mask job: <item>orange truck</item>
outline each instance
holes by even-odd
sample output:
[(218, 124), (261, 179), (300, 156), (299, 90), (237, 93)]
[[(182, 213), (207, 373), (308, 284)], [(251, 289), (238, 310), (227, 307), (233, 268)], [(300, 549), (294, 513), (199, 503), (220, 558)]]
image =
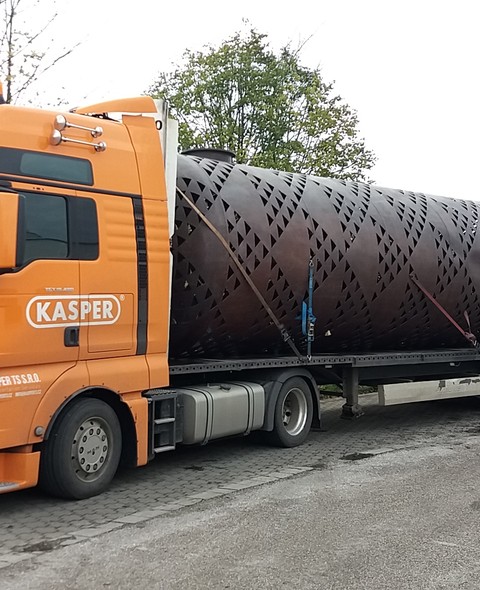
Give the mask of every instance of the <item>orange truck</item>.
[[(158, 453), (174, 449), (177, 444), (206, 444), (209, 440), (261, 430), (277, 445), (287, 447), (303, 443), (312, 425), (320, 426), (320, 401), (317, 383), (344, 383), (345, 416), (359, 416), (358, 382), (399, 382), (423, 377), (430, 382), (475, 374), (479, 357), (476, 348), (460, 347), (447, 353), (435, 351), (372, 354), (332, 353), (318, 355), (293, 353), (251, 358), (225, 354), (223, 358), (181, 359), (176, 363), (169, 359), (171, 295), (172, 270), (171, 240), (174, 229), (177, 148), (176, 125), (168, 116), (165, 106), (145, 96), (91, 105), (65, 114), (1, 104), (0, 109), (0, 325), (0, 494), (39, 485), (50, 494), (75, 500), (99, 494), (109, 485), (119, 465), (143, 466)], [(471, 395), (454, 382), (452, 395)], [(310, 334), (314, 319), (311, 313), (306, 319)], [(270, 324), (281, 329), (272, 313)], [(431, 399), (431, 392), (417, 399)], [(401, 401), (397, 390), (395, 402)]]
[[(171, 256), (167, 181), (175, 183), (175, 170), (169, 164), (176, 159), (176, 128), (148, 97), (140, 97), (88, 107), (66, 115), (7, 105), (0, 106), (2, 137), (0, 183), (0, 313), (2, 329), (0, 360), (0, 493), (34, 486), (38, 483), (51, 494), (69, 498), (85, 498), (102, 492), (115, 474), (120, 461), (137, 466), (146, 464), (156, 453), (173, 449), (179, 440), (194, 443), (221, 436), (244, 433), (262, 427), (264, 420), (264, 394), (260, 384), (205, 385), (179, 400), (178, 392), (165, 389), (171, 382), (168, 359)], [(309, 401), (299, 413), (290, 444), (297, 444), (306, 434), (313, 416), (311, 394), (308, 389)], [(90, 113), (122, 113), (121, 122), (91, 118)], [(303, 389), (292, 388), (294, 401), (306, 399)], [(186, 429), (179, 429), (179, 412), (186, 413)], [(169, 132), (172, 149), (162, 154), (161, 138), (167, 145)], [(214, 403), (216, 411), (207, 417), (198, 416)], [(192, 382), (200, 386), (203, 380), (196, 372)]]

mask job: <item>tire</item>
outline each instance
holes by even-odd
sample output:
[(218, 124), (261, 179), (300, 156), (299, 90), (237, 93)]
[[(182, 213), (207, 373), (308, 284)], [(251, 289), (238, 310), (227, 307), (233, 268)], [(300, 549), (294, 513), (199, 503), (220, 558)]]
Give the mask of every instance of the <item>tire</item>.
[(268, 442), (273, 445), (288, 448), (294, 447), (302, 444), (308, 436), (312, 422), (313, 412), (313, 407), (312, 394), (305, 380), (299, 377), (293, 377), (284, 382), (280, 390), (276, 403), (274, 413), (274, 426), (273, 431), (266, 433)]
[(85, 499), (99, 494), (106, 490), (116, 472), (120, 459), (122, 443), (121, 428), (115, 411), (105, 402), (91, 398), (83, 398), (70, 404), (56, 421), (41, 454), (39, 486), (51, 495), (69, 499)]

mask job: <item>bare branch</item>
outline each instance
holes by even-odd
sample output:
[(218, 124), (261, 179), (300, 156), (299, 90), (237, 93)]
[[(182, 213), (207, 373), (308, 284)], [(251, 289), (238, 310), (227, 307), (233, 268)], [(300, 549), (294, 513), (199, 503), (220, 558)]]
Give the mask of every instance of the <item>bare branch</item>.
[[(46, 32), (58, 17), (59, 12), (55, 11), (46, 18), (34, 23), (33, 28), (28, 28), (27, 17), (33, 21), (35, 20), (31, 13), (31, 3), (26, 0), (0, 0), (0, 7), (4, 14), (4, 23), (0, 35), (0, 75), (6, 81), (6, 102), (16, 100), (40, 79), (42, 74), (50, 70), (74, 51), (80, 43), (75, 44), (68, 48), (63, 48), (52, 57), (49, 50), (43, 51), (40, 44)], [(32, 4), (40, 10), (41, 6), (39, 2)]]

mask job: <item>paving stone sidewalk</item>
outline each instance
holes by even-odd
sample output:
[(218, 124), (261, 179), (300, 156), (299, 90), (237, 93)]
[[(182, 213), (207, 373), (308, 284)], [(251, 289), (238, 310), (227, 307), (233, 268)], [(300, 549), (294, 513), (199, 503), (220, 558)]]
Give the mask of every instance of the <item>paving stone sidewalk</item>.
[(304, 446), (292, 449), (280, 449), (263, 446), (256, 436), (215, 442), (203, 447), (184, 447), (172, 453), (161, 455), (146, 467), (122, 472), (115, 479), (110, 489), (101, 496), (78, 502), (64, 501), (47, 497), (35, 489), (0, 496), (0, 568), (37, 554), (131, 524), (139, 524), (157, 516), (212, 498), (283, 478), (292, 477), (313, 469), (323, 469), (336, 461), (361, 459), (364, 454), (386, 452), (402, 448), (436, 444), (480, 444), (480, 398), (469, 398), (386, 407), (376, 406), (377, 396), (369, 393), (361, 399), (367, 413), (355, 421), (340, 420), (341, 399), (327, 399), (323, 401), (323, 422), (321, 431), (312, 432)]

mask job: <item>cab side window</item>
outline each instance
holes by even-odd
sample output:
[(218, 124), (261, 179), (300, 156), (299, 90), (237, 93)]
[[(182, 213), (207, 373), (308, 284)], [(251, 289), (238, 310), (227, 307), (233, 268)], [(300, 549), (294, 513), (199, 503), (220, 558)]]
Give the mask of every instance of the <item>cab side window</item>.
[(20, 204), (17, 265), (21, 267), (35, 260), (46, 259), (94, 260), (98, 258), (99, 252), (98, 222), (95, 200), (88, 198), (55, 196), (42, 194), (22, 193)]
[(64, 259), (69, 257), (69, 246), (67, 216), (67, 204), (65, 198), (45, 195), (35, 195), (25, 194), (24, 199), (24, 247), (22, 264), (38, 259)]

